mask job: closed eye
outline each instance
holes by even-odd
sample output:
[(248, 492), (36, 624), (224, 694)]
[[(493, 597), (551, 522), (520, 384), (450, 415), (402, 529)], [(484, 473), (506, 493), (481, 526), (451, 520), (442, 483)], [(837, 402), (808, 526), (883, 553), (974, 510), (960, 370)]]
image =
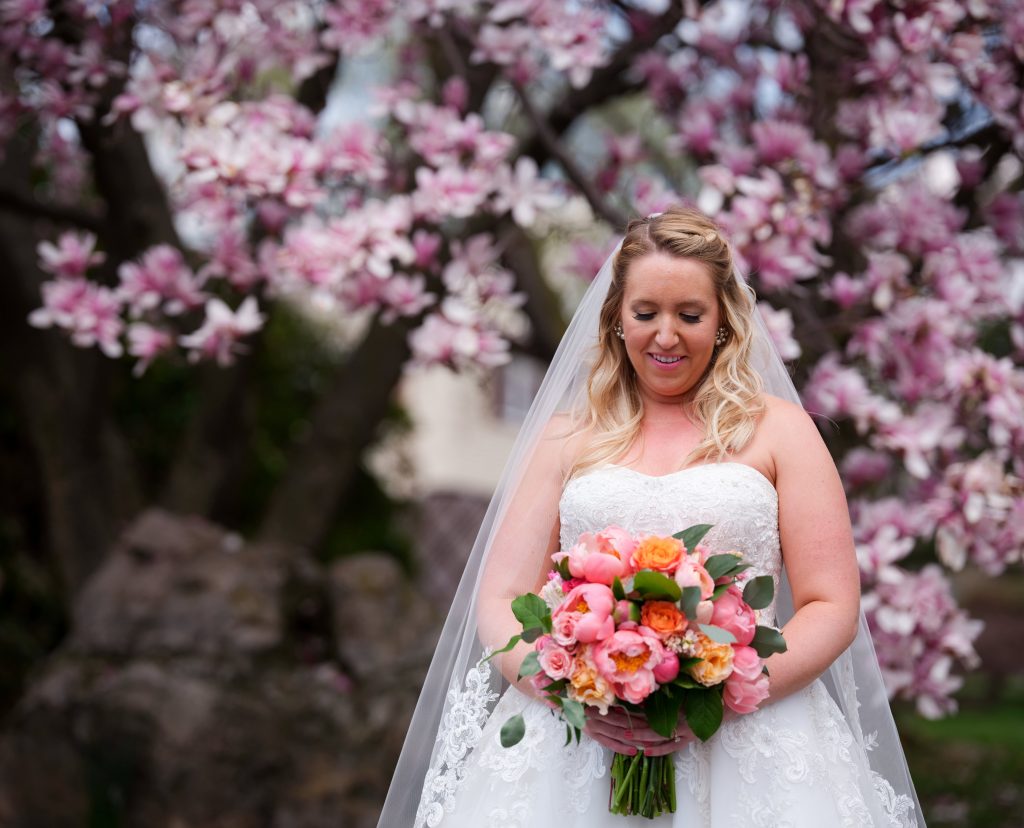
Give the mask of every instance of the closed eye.
[[(686, 314), (680, 314), (681, 318), (689, 324), (696, 324), (700, 322), (702, 318), (698, 315)], [(634, 318), (640, 321), (650, 321), (656, 314), (652, 312), (646, 313), (634, 313)]]

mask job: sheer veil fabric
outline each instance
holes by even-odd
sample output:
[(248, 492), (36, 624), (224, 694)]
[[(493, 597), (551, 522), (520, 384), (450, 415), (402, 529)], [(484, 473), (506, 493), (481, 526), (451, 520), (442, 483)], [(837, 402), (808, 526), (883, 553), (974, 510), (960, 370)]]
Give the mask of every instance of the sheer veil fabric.
[[(586, 382), (597, 347), (599, 312), (611, 282), (615, 248), (586, 292), (558, 348), (520, 432), (481, 525), (436, 648), (404, 744), (377, 828), (401, 828), (439, 825), (458, 791), (468, 755), (474, 750), (493, 707), (508, 684), (497, 668), (480, 662), (488, 650), (478, 624), (478, 590), (493, 544), (532, 455), (553, 415), (586, 405)], [(855, 739), (865, 748), (877, 791), (898, 826), (924, 826), (923, 821), (890, 708), (863, 611), (856, 641), (838, 658), (821, 678), (848, 722)], [(800, 398), (755, 305), (755, 327), (751, 361), (767, 393), (801, 404)], [(777, 605), (779, 625), (785, 624), (794, 612), (784, 570)], [(754, 292), (737, 270), (733, 275), (753, 300)], [(510, 584), (509, 598), (532, 587)]]

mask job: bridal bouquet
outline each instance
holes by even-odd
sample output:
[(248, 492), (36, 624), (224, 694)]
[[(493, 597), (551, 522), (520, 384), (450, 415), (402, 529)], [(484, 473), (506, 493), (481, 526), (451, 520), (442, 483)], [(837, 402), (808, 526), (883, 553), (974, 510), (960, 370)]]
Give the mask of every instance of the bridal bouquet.
[[(769, 693), (764, 657), (787, 648), (778, 630), (757, 624), (755, 611), (771, 604), (775, 589), (771, 576), (748, 577), (749, 566), (737, 552), (714, 554), (700, 542), (711, 526), (700, 523), (670, 537), (634, 536), (614, 524), (599, 532), (582, 534), (576, 546), (553, 554), (555, 566), (539, 596), (530, 592), (513, 600), (511, 608), (524, 629), (490, 657), (509, 650), (522, 640), (535, 646), (522, 662), (519, 678), (526, 677), (566, 722), (567, 740), (579, 740), (588, 704), (605, 714), (612, 704), (643, 715), (654, 732), (672, 739), (681, 715), (694, 734), (703, 741), (711, 737), (721, 724), (725, 705), (740, 713), (752, 712)], [(673, 757), (645, 755), (640, 751), (634, 757), (616, 753), (612, 761), (610, 808), (612, 813), (653, 817), (676, 809)], [(526, 729), (521, 714), (505, 722), (499, 735), (505, 748), (520, 742)]]

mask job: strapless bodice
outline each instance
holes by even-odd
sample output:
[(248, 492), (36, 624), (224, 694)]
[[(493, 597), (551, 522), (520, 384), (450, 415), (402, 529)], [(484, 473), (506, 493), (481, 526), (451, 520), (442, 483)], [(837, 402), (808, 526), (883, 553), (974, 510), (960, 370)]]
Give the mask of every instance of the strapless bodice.
[(757, 574), (772, 575), (777, 587), (782, 564), (778, 524), (778, 493), (767, 478), (752, 466), (735, 461), (699, 465), (661, 476), (651, 476), (623, 466), (608, 465), (570, 480), (564, 488), (559, 504), (561, 548), (568, 549), (585, 531), (596, 531), (614, 523), (633, 533), (670, 535), (694, 524), (705, 523), (714, 525), (703, 540), (711, 549), (720, 552), (735, 550), (741, 552)]

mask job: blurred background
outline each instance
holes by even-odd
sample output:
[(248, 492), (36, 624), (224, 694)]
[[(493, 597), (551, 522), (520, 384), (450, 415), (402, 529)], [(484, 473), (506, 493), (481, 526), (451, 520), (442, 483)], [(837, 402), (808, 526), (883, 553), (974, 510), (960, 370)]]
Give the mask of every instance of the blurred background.
[(1024, 674), (1017, 650), (1024, 637), (1024, 76), (1024, 6), (1016, 0), (687, 0), (681, 3), (634, 0), (183, 0), (0, 0), (0, 826), (373, 826), (460, 569), (519, 425), (577, 301), (628, 220), (685, 200), (714, 215), (734, 242), (775, 339), (844, 476), (851, 508), (869, 620), (929, 825), (1024, 826)]

